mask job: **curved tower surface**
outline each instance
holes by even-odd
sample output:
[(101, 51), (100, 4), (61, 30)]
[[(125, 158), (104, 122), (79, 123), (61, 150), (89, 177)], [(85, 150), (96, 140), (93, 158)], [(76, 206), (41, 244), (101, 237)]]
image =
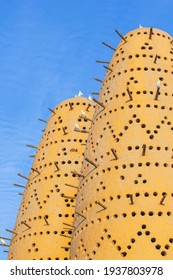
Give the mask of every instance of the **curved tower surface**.
[(31, 171), (28, 177), (23, 176), (27, 181), (10, 244), (8, 259), (13, 260), (21, 259), (50, 260), (85, 260), (90, 259), (97, 260), (145, 260), (156, 259), (160, 260), (173, 259), (173, 190), (172, 186), (173, 178), (173, 87), (172, 83), (173, 75), (173, 37), (157, 28), (141, 28), (130, 32), (124, 37), (120, 34), (121, 40), (109, 64), (103, 81), (98, 100), (94, 99), (95, 103), (82, 97), (77, 97), (64, 101), (53, 110), (39, 146), (28, 145), (37, 150)]
[(11, 260), (27, 259), (44, 260), (60, 260), (69, 259), (69, 252), (76, 200), (76, 196), (82, 163), (87, 140), (92, 118), (94, 111), (94, 107), (93, 102), (81, 97), (76, 97), (64, 101), (53, 110), (40, 143), (38, 147), (31, 146), (37, 150), (29, 177), (27, 178), (27, 182), (18, 214), (11, 241), (8, 258)]
[(80, 181), (77, 197), (75, 215), (75, 227), (72, 234), (71, 259), (156, 259), (173, 259), (173, 136), (173, 52), (172, 37), (163, 31), (153, 28), (141, 28), (130, 32), (121, 40), (111, 60), (103, 82), (89, 135), (85, 156), (90, 162), (84, 160), (82, 170), (82, 177)]

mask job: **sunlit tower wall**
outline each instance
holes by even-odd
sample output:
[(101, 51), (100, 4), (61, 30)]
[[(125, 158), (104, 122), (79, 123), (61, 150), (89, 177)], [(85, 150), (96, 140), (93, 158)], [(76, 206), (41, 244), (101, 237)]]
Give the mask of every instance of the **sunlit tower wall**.
[(64, 260), (69, 259), (69, 252), (76, 200), (76, 194), (80, 176), (80, 172), (83, 160), (83, 156), (85, 149), (92, 118), (94, 111), (94, 107), (93, 102), (83, 97), (76, 97), (64, 101), (53, 110), (40, 143), (38, 146), (28, 145), (32, 148), (37, 150), (33, 164), (29, 176), (27, 177), (20, 174), (27, 182), (13, 232), (13, 234), (10, 245), (8, 258), (11, 260)]
[(173, 52), (172, 37), (163, 31), (153, 28), (140, 28), (130, 32), (125, 37), (120, 34), (121, 40), (107, 68), (100, 92), (90, 132), (85, 155), (94, 165), (85, 160), (81, 171), (84, 177), (80, 182), (76, 203), (75, 218), (70, 257), (72, 259), (115, 259), (120, 260), (129, 259), (173, 259), (173, 150)]

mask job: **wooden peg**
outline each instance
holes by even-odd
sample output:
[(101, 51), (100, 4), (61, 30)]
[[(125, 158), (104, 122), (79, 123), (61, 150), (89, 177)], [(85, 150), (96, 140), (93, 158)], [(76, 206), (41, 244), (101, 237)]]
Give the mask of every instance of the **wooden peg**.
[(38, 118), (38, 120), (42, 122), (47, 123), (49, 121), (43, 120), (45, 119)]
[(56, 161), (55, 160), (54, 164), (56, 167), (55, 173), (56, 172), (60, 170), (60, 168), (58, 166), (58, 162)]
[(74, 148), (70, 149), (70, 152), (78, 152), (78, 149)]
[(95, 80), (102, 83), (103, 81), (101, 79), (97, 78), (92, 78)]
[(71, 240), (71, 236), (66, 235), (62, 234), (59, 235), (67, 238), (70, 238)]
[(19, 192), (18, 195), (24, 196), (23, 195), (24, 193)]
[(83, 116), (81, 114), (80, 118), (85, 120), (88, 121), (93, 122), (92, 119), (88, 118), (89, 117)]
[(70, 184), (65, 184), (66, 186), (78, 189), (78, 187)]
[(115, 158), (115, 160), (118, 160), (118, 155), (117, 157), (116, 151), (113, 147), (111, 150)]
[(102, 63), (109, 64), (109, 62), (108, 61), (100, 60), (96, 60), (97, 63)]
[(90, 94), (95, 95), (99, 95), (101, 93), (97, 92), (90, 92)]
[(103, 208), (95, 213), (98, 213), (107, 209), (107, 207), (100, 202), (96, 201), (98, 202), (95, 203), (99, 205)]
[(88, 133), (90, 132), (84, 129), (76, 129), (75, 127), (74, 131), (81, 133)]
[(19, 176), (27, 180), (29, 180), (29, 178), (25, 176), (20, 173), (18, 173), (18, 177)]
[(4, 239), (5, 240), (11, 241), (11, 238), (7, 238), (7, 237), (0, 236), (0, 238)]
[(85, 219), (86, 221), (86, 217), (82, 214), (78, 212), (76, 212), (74, 213), (82, 217), (84, 222)]
[(167, 195), (166, 193), (164, 194), (163, 195), (163, 196), (159, 204), (162, 205), (164, 205), (164, 203), (163, 203)]
[(129, 194), (128, 196), (130, 199), (130, 203), (128, 204), (133, 205), (134, 204), (133, 195), (134, 194)]
[(130, 99), (127, 101), (126, 102), (132, 101), (133, 99), (132, 94), (127, 86), (127, 92), (129, 96)]
[(85, 160), (95, 167), (96, 168), (99, 166), (97, 165), (92, 161), (85, 157)]
[(26, 188), (26, 186), (19, 184), (13, 184), (14, 186), (19, 187)]
[(75, 232), (80, 225), (86, 220), (86, 217), (80, 213), (78, 212), (76, 212), (74, 213), (82, 217), (83, 218), (77, 226), (77, 227), (74, 228), (73, 232)]
[(70, 228), (63, 227), (63, 231), (65, 232), (69, 232), (67, 233), (72, 234), (72, 229)]
[(21, 224), (23, 224), (29, 229), (32, 227), (30, 226), (26, 223), (27, 222), (22, 221)]
[(142, 156), (145, 156), (146, 152), (146, 144), (143, 144), (142, 149)]
[(30, 144), (26, 144), (26, 146), (31, 148), (38, 149), (38, 147)]
[(49, 225), (48, 220), (48, 216), (46, 215), (45, 214), (44, 219), (45, 220), (47, 227)]
[(104, 66), (103, 67), (111, 72), (113, 72), (113, 71), (110, 67)]
[(91, 121), (92, 123), (92, 119), (88, 118), (83, 110), (81, 110), (81, 115), (79, 116), (80, 118), (85, 120), (86, 121)]
[(48, 110), (54, 114), (55, 114), (55, 111), (48, 107)]
[(71, 196), (67, 196), (63, 194), (62, 195), (63, 198), (72, 199), (76, 199), (76, 197)]
[(75, 109), (73, 108), (73, 104), (70, 102), (69, 101), (70, 110), (71, 110)]
[(156, 94), (154, 100), (158, 100), (158, 97), (160, 92), (160, 88), (158, 86), (157, 89)]
[(154, 59), (154, 63), (156, 64), (158, 57), (157, 53)]
[(97, 99), (93, 98), (93, 101), (97, 103), (99, 105), (105, 109), (105, 105), (99, 101)]
[(66, 223), (64, 223), (62, 224), (70, 227), (75, 228), (73, 225)]
[(16, 235), (17, 235), (17, 232), (13, 231), (14, 230), (5, 229), (5, 231), (12, 233)]
[(123, 37), (122, 34), (117, 30), (114, 31), (122, 38), (120, 39), (122, 39), (126, 42), (127, 42), (125, 38), (124, 39), (124, 35)]
[(72, 171), (71, 173), (79, 177), (81, 177), (85, 178), (85, 176), (75, 171)]
[(31, 170), (32, 170), (40, 175), (40, 171), (39, 171), (36, 169), (32, 167), (31, 166)]
[(116, 49), (110, 45), (104, 42), (102, 42), (102, 44), (111, 49), (114, 51), (116, 51)]
[(69, 133), (67, 132), (66, 131), (67, 127), (62, 127), (64, 135), (67, 135)]
[(153, 32), (153, 28), (152, 27), (150, 28), (149, 39), (152, 39)]
[(90, 112), (89, 111), (89, 109), (91, 106), (91, 104), (87, 104), (89, 105), (87, 106), (86, 111)]

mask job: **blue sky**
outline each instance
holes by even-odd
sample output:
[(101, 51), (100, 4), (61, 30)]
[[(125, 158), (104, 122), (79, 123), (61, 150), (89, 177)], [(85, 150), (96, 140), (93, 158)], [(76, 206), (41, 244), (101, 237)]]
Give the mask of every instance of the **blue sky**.
[[(113, 30), (118, 29), (123, 35), (132, 30), (138, 28), (140, 24), (146, 27), (154, 27), (164, 30), (173, 36), (173, 4), (172, 0), (159, 1), (153, 0), (138, 1), (116, 0), (7, 0), (0, 0), (0, 128), (0, 205), (1, 209), (0, 220), (0, 236), (10, 237), (4, 228), (13, 229), (21, 198), (17, 193), (22, 190), (14, 187), (13, 183), (25, 183), (23, 179), (18, 177), (17, 173), (28, 175), (33, 161), (29, 156), (32, 152), (25, 144), (38, 145), (45, 125), (39, 122), (38, 118), (49, 119), (50, 113), (47, 108), (54, 108), (58, 103), (67, 98), (73, 97), (80, 89), (87, 97), (91, 91), (96, 91), (100, 90), (100, 84), (91, 78), (96, 77), (103, 79), (105, 70), (102, 65), (95, 63), (96, 59), (110, 60), (113, 52), (100, 43), (104, 41), (116, 47), (120, 39)], [(4, 248), (0, 246), (0, 259), (7, 259), (7, 254), (3, 252)]]

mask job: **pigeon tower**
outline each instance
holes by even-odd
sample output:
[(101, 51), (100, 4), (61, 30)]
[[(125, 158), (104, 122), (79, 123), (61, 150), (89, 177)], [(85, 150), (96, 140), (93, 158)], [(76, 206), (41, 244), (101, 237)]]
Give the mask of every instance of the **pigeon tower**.
[(104, 79), (99, 80), (102, 84), (98, 99), (94, 98), (85, 99), (80, 92), (78, 96), (63, 102), (53, 110), (42, 139), (38, 147), (32, 147), (37, 150), (34, 162), (29, 176), (24, 178), (27, 182), (11, 240), (9, 251), (9, 259), (51, 259), (62, 260), (66, 259), (77, 260), (160, 260), (173, 259), (173, 190), (172, 185), (173, 177), (173, 38), (168, 34), (158, 29), (152, 28), (139, 28), (123, 36), (116, 30), (121, 39), (116, 49), (104, 43), (115, 52), (110, 63), (105, 65), (106, 71)]

